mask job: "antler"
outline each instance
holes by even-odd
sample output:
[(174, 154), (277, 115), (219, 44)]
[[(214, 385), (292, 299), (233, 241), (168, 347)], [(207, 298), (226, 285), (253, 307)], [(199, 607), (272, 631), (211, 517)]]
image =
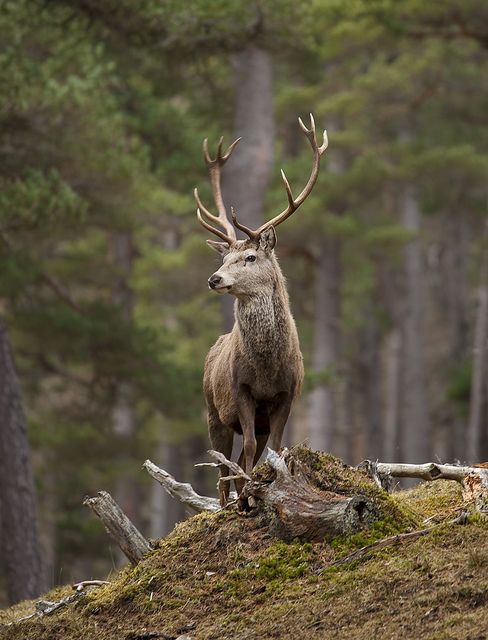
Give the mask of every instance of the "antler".
[(265, 230), (272, 226), (276, 227), (293, 214), (296, 210), (305, 200), (311, 192), (317, 179), (320, 165), (320, 160), (328, 145), (327, 132), (324, 130), (322, 145), (319, 148), (316, 138), (316, 131), (314, 119), (312, 114), (310, 114), (310, 130), (305, 126), (301, 118), (298, 118), (299, 125), (303, 132), (309, 140), (313, 154), (313, 161), (312, 172), (306, 185), (300, 194), (294, 199), (290, 185), (283, 170), (280, 171), (287, 195), (288, 201), (288, 206), (281, 213), (265, 223), (255, 230), (250, 229), (238, 222), (234, 211), (232, 211), (232, 217), (234, 226), (244, 232), (252, 239), (259, 237)]
[[(198, 193), (197, 187), (194, 191), (194, 196), (197, 203), (197, 216), (199, 221), (205, 228), (219, 237), (231, 246), (236, 240), (236, 233), (234, 228), (228, 218), (221, 192), (220, 178), (221, 176), (221, 169), (232, 153), (241, 138), (239, 138), (230, 145), (224, 154), (222, 154), (223, 137), (221, 137), (218, 144), (217, 154), (214, 160), (210, 157), (208, 149), (208, 138), (203, 141), (203, 151), (206, 164), (208, 168), (215, 202), (218, 212), (218, 216), (214, 215), (203, 205)], [(210, 224), (207, 220), (221, 227), (222, 231)], [(202, 212), (207, 219), (203, 219)]]

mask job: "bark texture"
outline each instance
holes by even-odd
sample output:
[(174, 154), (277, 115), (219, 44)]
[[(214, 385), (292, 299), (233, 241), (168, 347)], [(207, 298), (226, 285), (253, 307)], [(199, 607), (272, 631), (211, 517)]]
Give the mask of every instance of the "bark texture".
[(316, 376), (328, 378), (319, 382), (310, 394), (309, 407), (309, 439), (311, 448), (324, 451), (333, 451), (334, 430), (337, 426), (337, 385), (334, 379), (337, 374), (340, 355), (340, 290), (341, 270), (340, 263), (341, 249), (339, 241), (333, 238), (323, 238), (319, 251), (315, 274), (314, 345), (312, 367)]
[(421, 228), (421, 216), (418, 195), (412, 184), (406, 184), (402, 196), (402, 221), (405, 228), (414, 235), (405, 248), (405, 304), (403, 314), (403, 376), (404, 374), (402, 429), (403, 458), (408, 461), (429, 458), (431, 446), (427, 403), (427, 382), (425, 368), (424, 320), (425, 308), (425, 269), (422, 244), (419, 236)]
[[(483, 411), (485, 406), (487, 393), (488, 392), (486, 370), (488, 362), (488, 248), (485, 245), (482, 259), (480, 281), (478, 289), (478, 304), (475, 324), (473, 358), (473, 369), (471, 387), (469, 419), (466, 437), (467, 441), (467, 458), (472, 463), (485, 459), (486, 451), (481, 452), (481, 446), (483, 422)], [(488, 224), (484, 234), (485, 243), (488, 243)]]
[(36, 497), (25, 419), (19, 382), (14, 362), (11, 345), (5, 324), (0, 317), (0, 515), (2, 560), (7, 579), (7, 589), (9, 601), (13, 603), (26, 599), (32, 599), (42, 593), (44, 586), (42, 577), (41, 556), (39, 541)]
[(313, 487), (294, 459), (285, 452), (281, 455), (269, 449), (266, 462), (277, 473), (272, 483), (251, 481), (245, 485), (242, 497), (261, 500), (267, 508), (271, 508), (274, 513), (270, 520), (270, 528), (281, 538), (288, 541), (298, 538), (305, 540), (318, 541), (355, 532), (372, 523), (375, 518), (375, 510), (370, 500), (362, 495), (345, 496), (330, 492), (326, 492)]
[(135, 565), (141, 560), (144, 555), (152, 550), (151, 545), (137, 529), (113, 499), (110, 494), (104, 491), (100, 491), (96, 497), (85, 499), (83, 504), (89, 507), (101, 520), (104, 525), (107, 532), (115, 542), (132, 564)]

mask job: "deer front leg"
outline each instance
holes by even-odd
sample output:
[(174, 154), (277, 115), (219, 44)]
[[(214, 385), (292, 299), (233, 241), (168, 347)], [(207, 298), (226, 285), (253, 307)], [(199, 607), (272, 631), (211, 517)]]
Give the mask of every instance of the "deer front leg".
[(243, 444), (244, 464), (243, 468), (246, 473), (250, 474), (253, 468), (257, 447), (257, 442), (255, 432), (255, 403), (251, 395), (248, 385), (240, 385), (236, 400), (238, 417), (243, 435)]
[[(255, 456), (254, 455), (253, 468), (254, 468), (259, 460), (268, 440), (268, 433), (263, 435), (256, 435), (257, 446)], [(235, 480), (235, 484), (238, 495), (240, 494), (243, 488), (245, 483), (244, 479), (240, 478)], [(238, 463), (241, 468), (243, 468), (244, 462), (244, 448), (243, 448), (239, 457)]]
[(283, 432), (290, 413), (293, 400), (293, 394), (282, 394), (274, 410), (270, 415), (270, 431), (269, 446), (272, 450), (277, 451), (280, 449), (282, 440)]

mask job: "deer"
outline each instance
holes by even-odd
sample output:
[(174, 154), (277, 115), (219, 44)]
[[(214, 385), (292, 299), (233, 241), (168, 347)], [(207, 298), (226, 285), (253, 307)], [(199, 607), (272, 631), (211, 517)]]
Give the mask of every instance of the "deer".
[[(222, 266), (208, 278), (208, 288), (219, 294), (234, 295), (234, 324), (231, 332), (220, 336), (207, 354), (204, 365), (203, 387), (207, 410), (208, 433), (212, 448), (230, 459), (235, 435), (243, 435), (243, 447), (237, 463), (249, 475), (257, 463), (267, 443), (275, 452), (280, 449), (285, 426), (293, 405), (300, 394), (304, 375), (303, 360), (296, 326), (291, 311), (285, 279), (275, 254), (276, 228), (293, 214), (311, 193), (318, 177), (321, 157), (328, 146), (327, 134), (324, 130), (322, 144), (318, 146), (314, 119), (310, 113), (310, 127), (305, 126), (302, 119), (298, 118), (300, 128), (310, 143), (313, 157), (311, 174), (301, 193), (295, 199), (283, 169), (281, 175), (289, 203), (283, 211), (256, 229), (252, 229), (239, 222), (236, 212), (231, 206), (231, 221), (228, 216), (221, 192), (221, 170), (242, 138), (237, 139), (223, 152), (223, 137), (219, 141), (215, 158), (210, 157), (207, 138), (203, 143), (203, 154), (210, 178), (217, 215), (205, 208), (196, 187), (194, 191), (197, 219), (205, 229), (218, 237), (221, 241), (207, 240), (207, 244), (222, 256)], [(226, 465), (220, 465), (219, 502), (224, 507), (228, 502), (230, 483), (223, 480), (229, 473)], [(238, 495), (242, 491), (244, 480), (238, 477), (235, 482)], [(237, 239), (236, 230), (243, 232), (248, 238)]]

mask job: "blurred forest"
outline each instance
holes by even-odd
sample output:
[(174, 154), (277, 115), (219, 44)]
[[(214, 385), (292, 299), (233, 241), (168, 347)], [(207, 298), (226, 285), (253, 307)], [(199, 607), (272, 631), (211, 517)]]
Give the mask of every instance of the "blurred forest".
[[(121, 561), (99, 524), (82, 504), (83, 497), (107, 488), (146, 535), (160, 538), (187, 514), (140, 470), (146, 457), (203, 492), (215, 494), (216, 474), (192, 465), (204, 459), (208, 443), (201, 382), (205, 353), (232, 320), (232, 307), (207, 289), (207, 279), (218, 263), (196, 218), (192, 190), (197, 184), (205, 202), (212, 202), (201, 147), (203, 139), (244, 137), (224, 173), (224, 197), (249, 227), (278, 213), (287, 202), (278, 169), (284, 167), (293, 189), (301, 189), (310, 173), (310, 152), (296, 121), (313, 111), (318, 127), (328, 129), (329, 145), (315, 190), (304, 206), (279, 229), (277, 252), (286, 276), (305, 360), (306, 386), (285, 434), (286, 445), (304, 441), (356, 465), (365, 457), (399, 461), (479, 461), (488, 459), (488, 231), (488, 4), (482, 0), (354, 0), (255, 0), (248, 2), (213, 0), (4, 0), (0, 5), (0, 356), (0, 523), (2, 535), (1, 602), (23, 598), (56, 583), (104, 576)], [(18, 571), (23, 562), (34, 581), (27, 591)]]

